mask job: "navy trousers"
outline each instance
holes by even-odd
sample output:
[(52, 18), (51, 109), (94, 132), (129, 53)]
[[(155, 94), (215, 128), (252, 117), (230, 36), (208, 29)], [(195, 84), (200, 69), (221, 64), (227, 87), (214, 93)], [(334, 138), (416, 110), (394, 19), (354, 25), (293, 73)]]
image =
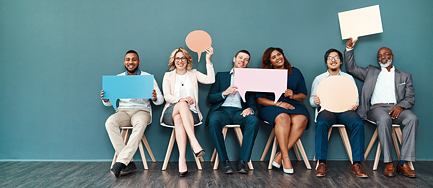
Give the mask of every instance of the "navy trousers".
[(317, 117), (315, 139), (315, 145), (316, 159), (321, 160), (327, 160), (328, 140), (328, 132), (333, 124), (343, 124), (351, 130), (351, 139), (350, 139), (352, 151), (352, 155), (353, 161), (364, 161), (364, 141), (365, 137), (364, 130), (364, 124), (360, 116), (356, 112), (352, 111), (348, 111), (340, 113), (335, 113), (324, 110), (319, 113)]
[(220, 107), (219, 109), (211, 113), (209, 117), (209, 123), (208, 123), (210, 134), (215, 146), (219, 156), (220, 161), (224, 161), (228, 158), (227, 154), (224, 140), (222, 132), (222, 128), (228, 125), (240, 125), (243, 130), (243, 138), (242, 145), (240, 151), (239, 158), (245, 161), (249, 161), (251, 156), (253, 145), (258, 132), (258, 126), (259, 122), (256, 116), (250, 115), (244, 117), (240, 114), (242, 113), (243, 109), (231, 107)]

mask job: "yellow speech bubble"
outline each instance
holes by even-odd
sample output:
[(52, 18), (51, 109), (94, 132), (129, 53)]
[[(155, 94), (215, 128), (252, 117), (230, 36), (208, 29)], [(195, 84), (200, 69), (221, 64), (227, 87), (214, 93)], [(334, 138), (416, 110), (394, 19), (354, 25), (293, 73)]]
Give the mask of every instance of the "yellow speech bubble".
[(201, 53), (205, 51), (207, 47), (211, 46), (212, 42), (212, 40), (209, 34), (206, 32), (202, 30), (197, 30), (190, 32), (187, 36), (185, 40), (186, 44), (189, 48), (191, 50), (198, 53), (198, 63), (200, 60)]

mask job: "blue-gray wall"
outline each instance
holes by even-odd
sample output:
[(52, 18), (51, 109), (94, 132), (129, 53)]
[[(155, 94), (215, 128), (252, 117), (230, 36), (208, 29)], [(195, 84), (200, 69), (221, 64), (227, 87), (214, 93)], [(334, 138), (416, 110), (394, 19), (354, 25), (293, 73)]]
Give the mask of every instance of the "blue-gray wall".
[[(199, 29), (207, 31), (212, 36), (215, 53), (212, 59), (216, 71), (228, 71), (232, 66), (232, 58), (239, 49), (248, 49), (252, 55), (250, 67), (259, 67), (262, 54), (268, 46), (282, 47), (289, 61), (301, 70), (309, 89), (315, 76), (327, 70), (322, 57), (327, 49), (336, 48), (343, 51), (346, 43), (341, 40), (337, 13), (358, 8), (380, 4), (384, 33), (359, 38), (356, 48), (356, 58), (360, 66), (376, 65), (376, 51), (383, 46), (389, 46), (394, 52), (396, 68), (412, 73), (416, 95), (416, 104), (412, 110), (418, 116), (420, 123), (417, 141), (417, 160), (432, 160), (433, 153), (429, 146), (432, 142), (431, 131), (432, 82), (433, 0), (406, 1), (368, 0), (362, 1), (344, 0), (322, 1), (207, 1), (101, 1), (60, 1), (0, 0), (0, 160), (111, 160), (114, 152), (104, 126), (105, 119), (114, 112), (112, 108), (103, 106), (100, 100), (102, 75), (114, 75), (124, 71), (123, 62), (124, 53), (130, 49), (138, 50), (141, 61), (140, 69), (154, 74), (161, 89), (162, 77), (167, 70), (168, 57), (174, 48), (185, 45), (185, 37), (189, 32)], [(163, 161), (171, 129), (162, 127), (157, 123), (161, 114), (162, 106), (153, 106), (153, 124), (148, 127), (145, 133), (157, 160)], [(338, 131), (334, 131), (329, 146), (329, 159), (343, 160), (347, 159)], [(252, 160), (258, 160), (271, 130), (269, 126), (261, 125), (253, 152)], [(207, 152), (204, 159), (209, 161), (213, 146), (207, 128), (203, 125), (196, 128), (197, 138)], [(314, 124), (301, 138), (310, 160), (314, 155)], [(205, 101), (210, 85), (199, 85), (200, 108), (205, 116), (210, 106)], [(231, 130), (226, 138), (231, 160), (237, 159), (238, 145)], [(366, 123), (366, 147), (376, 126)], [(195, 68), (205, 73), (204, 52), (201, 62), (193, 64)], [(177, 149), (173, 149), (171, 160), (177, 160)], [(305, 100), (308, 109), (313, 117), (313, 110)], [(374, 151), (367, 159), (373, 160)], [(193, 160), (192, 155), (187, 155), (187, 160)], [(357, 81), (358, 89), (363, 85)], [(197, 56), (193, 53), (195, 61)]]

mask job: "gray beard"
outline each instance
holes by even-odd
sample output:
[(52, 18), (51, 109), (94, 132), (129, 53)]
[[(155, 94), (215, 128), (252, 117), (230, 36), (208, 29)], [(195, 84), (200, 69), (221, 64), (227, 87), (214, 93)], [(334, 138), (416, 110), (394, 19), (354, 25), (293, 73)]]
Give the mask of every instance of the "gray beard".
[(386, 64), (382, 64), (380, 61), (378, 62), (381, 67), (382, 68), (386, 68), (390, 66), (392, 62), (392, 59), (388, 59)]

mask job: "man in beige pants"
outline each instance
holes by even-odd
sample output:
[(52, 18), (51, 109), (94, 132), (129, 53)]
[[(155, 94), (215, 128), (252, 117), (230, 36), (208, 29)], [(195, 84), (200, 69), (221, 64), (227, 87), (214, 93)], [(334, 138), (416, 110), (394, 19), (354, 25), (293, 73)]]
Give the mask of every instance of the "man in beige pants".
[[(164, 99), (156, 81), (154, 79), (154, 89), (152, 93), (153, 99), (119, 99), (119, 105), (117, 111), (107, 119), (105, 124), (107, 132), (117, 155), (118, 156), (116, 162), (111, 169), (111, 171), (117, 178), (121, 175), (129, 173), (136, 169), (136, 165), (131, 161), (135, 153), (147, 126), (151, 121), (151, 109), (150, 100), (156, 105), (160, 105), (163, 103)], [(127, 71), (117, 75), (119, 76), (138, 75), (151, 75), (138, 69), (140, 63), (138, 54), (135, 50), (130, 50), (125, 54), (124, 65)], [(128, 142), (126, 146), (124, 143), (120, 131), (120, 127), (126, 127), (131, 125), (133, 129)], [(105, 106), (112, 106), (113, 104), (107, 99), (103, 99), (104, 91), (101, 89), (101, 100)]]

